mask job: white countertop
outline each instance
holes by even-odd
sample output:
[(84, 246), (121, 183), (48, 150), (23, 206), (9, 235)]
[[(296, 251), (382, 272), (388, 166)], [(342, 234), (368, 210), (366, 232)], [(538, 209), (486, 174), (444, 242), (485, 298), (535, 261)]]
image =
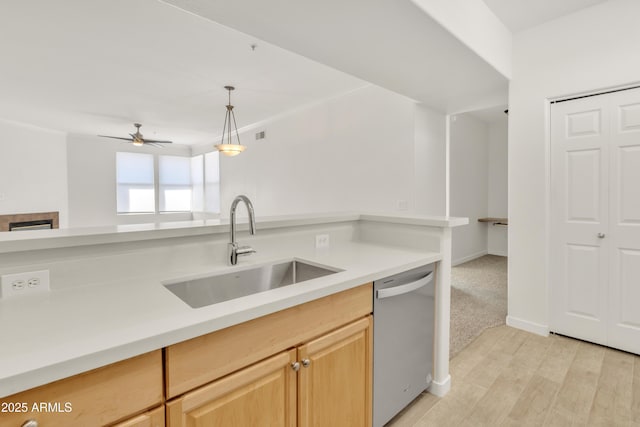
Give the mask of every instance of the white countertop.
[[(56, 290), (43, 294), (0, 301), (0, 398), (8, 395), (153, 350), (341, 291), (424, 264), (439, 261), (442, 256), (438, 253), (420, 252), (380, 245), (350, 242), (327, 251), (310, 250), (293, 252), (279, 251), (269, 257), (260, 254), (242, 259), (237, 267), (211, 266), (209, 273), (285, 259), (298, 258), (342, 269), (345, 271), (320, 278), (225, 302), (196, 309), (191, 308), (163, 287), (160, 282), (174, 278), (151, 273), (141, 278), (117, 281), (113, 283)], [(192, 273), (199, 274), (208, 272), (201, 270)]]
[[(198, 236), (225, 233), (230, 229), (227, 221), (213, 220), (90, 228), (0, 233), (0, 253), (20, 264), (18, 268), (5, 261), (4, 268), (9, 272), (23, 271), (35, 263), (38, 268), (54, 268), (58, 275), (56, 285), (50, 292), (0, 300), (0, 398), (9, 395), (157, 349), (348, 289), (416, 267), (445, 259), (439, 251), (438, 238), (450, 239), (450, 233), (436, 231), (469, 223), (466, 218), (437, 217), (388, 214), (332, 213), (316, 215), (301, 215), (258, 219), (258, 230), (274, 230), (260, 235), (273, 240), (254, 241), (264, 250), (240, 260), (238, 266), (230, 267), (211, 255), (213, 246), (206, 246)], [(190, 307), (165, 288), (161, 283), (175, 279), (230, 271), (295, 258), (340, 269), (339, 273), (196, 309)], [(368, 239), (352, 238), (348, 228), (357, 223), (380, 224), (382, 232), (370, 234)], [(311, 243), (316, 230), (329, 230), (338, 236), (329, 249), (316, 249)], [(146, 250), (147, 246), (128, 243), (144, 241), (169, 248), (164, 252)], [(140, 256), (153, 257), (165, 253), (159, 264), (140, 263)], [(220, 251), (226, 249), (225, 238), (218, 238)], [(118, 253), (102, 252), (102, 248), (120, 248)], [(178, 250), (170, 240), (174, 237), (183, 244)], [(38, 249), (48, 249), (44, 261)], [(93, 250), (98, 258), (85, 257)], [(247, 226), (243, 221), (238, 230), (246, 230)], [(184, 245), (186, 239), (199, 243)], [(106, 274), (115, 269), (121, 274)], [(66, 283), (72, 275), (77, 280)], [(112, 263), (104, 266), (99, 260)]]
[[(87, 245), (147, 240), (208, 234), (227, 233), (229, 229), (229, 220), (212, 219), (201, 220), (122, 225), (80, 228), (73, 228), (0, 233), (0, 253), (45, 249), (51, 249)], [(408, 214), (346, 213), (326, 213), (322, 214), (307, 214), (256, 218), (259, 229), (270, 229), (361, 220), (392, 223), (441, 227), (453, 227), (469, 223), (467, 218), (442, 217)], [(238, 230), (246, 229), (246, 224), (239, 224)]]

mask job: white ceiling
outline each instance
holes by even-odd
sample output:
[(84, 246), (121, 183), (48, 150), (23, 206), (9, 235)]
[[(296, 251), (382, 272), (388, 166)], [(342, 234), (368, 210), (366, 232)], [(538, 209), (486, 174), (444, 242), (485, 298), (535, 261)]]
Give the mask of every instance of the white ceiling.
[(209, 142), (221, 132), (228, 95), (223, 86), (231, 84), (237, 87), (232, 96), (239, 128), (283, 112), (367, 85), (363, 81), (247, 35), (154, 0), (39, 0), (0, 2), (0, 118), (27, 123), (46, 128), (75, 133), (125, 136), (134, 130), (132, 122), (141, 122), (144, 136), (187, 144)]
[(203, 18), (158, 0), (32, 0), (0, 2), (0, 118), (72, 133), (123, 135), (133, 131), (132, 122), (141, 122), (144, 136), (187, 144), (211, 143), (221, 132), (227, 95), (222, 87), (230, 83), (238, 88), (231, 98), (241, 127), (374, 83), (443, 111), (491, 96), (506, 99), (507, 80), (416, 7), (410, 0), (363, 0), (337, 1), (286, 0), (277, 2), (238, 0), (231, 2), (204, 0), (172, 2), (208, 18)]
[[(132, 122), (142, 122), (145, 136), (185, 144), (214, 143), (221, 130), (227, 95), (222, 86), (231, 84), (237, 87), (232, 97), (240, 128), (362, 87), (371, 82), (409, 97), (441, 111), (456, 112), (490, 99), (494, 106), (506, 102), (507, 80), (408, 0), (283, 0), (276, 2), (241, 0), (226, 2), (219, 0), (58, 0), (0, 1), (0, 118), (72, 133), (122, 135), (133, 131)], [(484, 0), (514, 32), (597, 3), (603, 0)]]
[(487, 5), (500, 20), (514, 33), (539, 25), (543, 23), (575, 12), (581, 9), (601, 3), (608, 0), (483, 0)]
[(406, 96), (442, 111), (458, 111), (472, 104), (482, 104), (482, 100), (499, 98), (506, 103), (508, 83), (503, 76), (437, 23), (410, 0), (291, 0), (269, 1), (243, 0), (226, 1), (214, 0), (163, 0), (171, 4), (269, 42)]

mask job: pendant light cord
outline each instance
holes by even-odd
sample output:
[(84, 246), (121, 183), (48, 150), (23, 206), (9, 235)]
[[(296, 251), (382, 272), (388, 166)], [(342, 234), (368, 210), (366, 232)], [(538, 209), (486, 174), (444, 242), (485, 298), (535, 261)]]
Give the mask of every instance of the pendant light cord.
[(231, 95), (231, 89), (227, 89), (228, 91), (228, 105), (226, 106), (225, 121), (224, 119), (223, 132), (221, 141), (221, 145), (225, 143), (225, 131), (227, 131), (227, 138), (228, 144), (232, 144), (232, 138), (231, 119), (233, 119), (233, 125), (235, 129), (238, 145), (241, 145), (239, 137), (235, 115), (233, 111), (233, 107), (231, 104), (230, 93)]

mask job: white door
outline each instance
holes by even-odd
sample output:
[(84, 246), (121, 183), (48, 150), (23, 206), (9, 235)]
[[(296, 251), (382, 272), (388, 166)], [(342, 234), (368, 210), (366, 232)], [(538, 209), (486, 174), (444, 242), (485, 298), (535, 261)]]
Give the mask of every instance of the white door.
[(609, 306), (609, 316), (608, 345), (628, 351), (640, 354), (640, 89), (635, 89), (609, 94), (612, 119), (610, 150), (610, 224), (609, 233), (606, 238), (611, 248)]
[(640, 354), (640, 89), (633, 89), (553, 104), (551, 111), (551, 243), (551, 329), (556, 332)]
[(597, 343), (606, 344), (607, 329), (608, 239), (599, 237), (608, 233), (608, 180), (609, 110), (602, 105), (600, 96), (552, 104), (551, 131), (551, 218), (552, 244), (550, 268), (552, 273), (551, 288), (551, 327), (556, 332)]

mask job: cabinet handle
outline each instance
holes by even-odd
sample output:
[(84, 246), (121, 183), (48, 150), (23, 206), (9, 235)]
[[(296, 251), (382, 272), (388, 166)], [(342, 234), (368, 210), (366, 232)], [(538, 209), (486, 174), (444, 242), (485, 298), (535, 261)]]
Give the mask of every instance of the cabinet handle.
[(603, 233), (598, 233), (597, 237), (601, 239), (605, 237), (605, 234)]
[(294, 371), (298, 371), (300, 368), (300, 363), (298, 362), (293, 362), (292, 364), (291, 362), (291, 367)]
[(35, 420), (27, 420), (27, 421), (23, 423), (21, 427), (38, 427), (38, 422)]
[(311, 362), (310, 359), (302, 359), (302, 366), (306, 368), (310, 366)]

